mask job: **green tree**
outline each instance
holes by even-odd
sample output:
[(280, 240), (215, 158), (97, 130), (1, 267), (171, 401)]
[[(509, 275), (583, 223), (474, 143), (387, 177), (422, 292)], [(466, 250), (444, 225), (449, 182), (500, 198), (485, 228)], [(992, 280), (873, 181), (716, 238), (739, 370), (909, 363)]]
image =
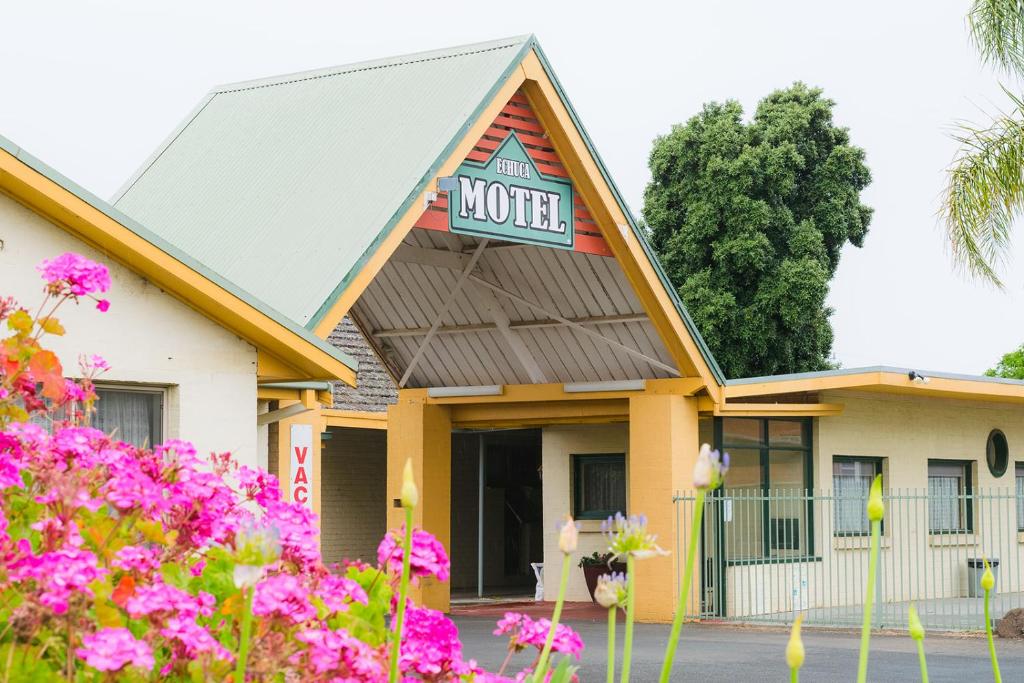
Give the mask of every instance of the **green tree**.
[[(977, 277), (1002, 287), (998, 272), (1007, 254), (1013, 221), (1024, 211), (1024, 101), (1005, 88), (1011, 106), (1009, 111), (999, 113), (983, 126), (962, 125), (955, 137), (960, 142), (960, 149), (948, 172), (940, 213), (946, 228), (955, 263)], [(1011, 76), (1024, 77), (1024, 3), (1019, 0), (975, 0), (968, 16), (970, 35), (984, 62)]]
[(1024, 344), (1023, 344), (1015, 350), (1008, 353), (1004, 354), (996, 366), (985, 371), (985, 376), (1015, 379), (1024, 379)]
[(727, 377), (755, 376), (828, 369), (833, 338), (826, 298), (844, 243), (862, 246), (873, 211), (860, 202), (860, 192), (871, 182), (863, 150), (850, 144), (848, 130), (833, 124), (834, 102), (822, 96), (822, 90), (797, 83), (761, 100), (751, 121), (745, 123), (741, 106), (735, 101), (706, 104), (700, 114), (655, 140), (649, 161), (652, 179), (645, 192), (643, 214), (652, 243), (669, 276)]

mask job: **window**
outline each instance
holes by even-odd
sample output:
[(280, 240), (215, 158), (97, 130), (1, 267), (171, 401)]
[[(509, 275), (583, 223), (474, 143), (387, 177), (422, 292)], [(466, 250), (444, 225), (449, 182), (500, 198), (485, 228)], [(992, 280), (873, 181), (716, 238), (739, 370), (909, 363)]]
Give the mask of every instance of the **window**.
[(960, 533), (973, 531), (971, 461), (939, 460), (928, 460), (929, 533)]
[(96, 412), (92, 425), (106, 433), (113, 434), (114, 438), (128, 442), (138, 446), (152, 446), (163, 441), (163, 391), (143, 390), (101, 387), (96, 390), (99, 399), (96, 403)]
[(990, 471), (993, 476), (997, 478), (1002, 477), (1008, 468), (1009, 451), (1007, 439), (1002, 431), (998, 429), (993, 429), (989, 434), (986, 445), (986, 460)]
[(1018, 531), (1024, 531), (1024, 462), (1017, 462), (1015, 466), (1016, 484), (1016, 493), (1017, 523)]
[(724, 549), (728, 561), (763, 561), (771, 559), (806, 557), (813, 550), (812, 525), (813, 514), (809, 493), (812, 479), (811, 462), (811, 421), (807, 419), (720, 418), (717, 423), (719, 447), (730, 453), (730, 467), (722, 495), (726, 500), (723, 510), (726, 542)]
[(577, 519), (604, 519), (618, 512), (626, 513), (626, 471), (624, 454), (587, 454), (572, 456), (574, 504), (573, 516)]
[(881, 458), (844, 456), (834, 456), (833, 461), (834, 518), (834, 534), (838, 536), (865, 535), (870, 534), (870, 524), (867, 516), (866, 507), (871, 483), (877, 475), (881, 474), (882, 464)]

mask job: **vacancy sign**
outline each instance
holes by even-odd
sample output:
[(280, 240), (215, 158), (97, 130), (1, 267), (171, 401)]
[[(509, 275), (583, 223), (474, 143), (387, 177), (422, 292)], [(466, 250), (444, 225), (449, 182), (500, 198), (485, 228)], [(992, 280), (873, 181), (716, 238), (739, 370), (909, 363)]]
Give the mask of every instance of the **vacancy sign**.
[(463, 162), (455, 172), (448, 200), (449, 230), (454, 233), (569, 249), (574, 248), (574, 213), (572, 185), (569, 181), (541, 174), (516, 134), (512, 131), (484, 164), (469, 161)]
[(290, 426), (290, 486), (289, 501), (303, 505), (312, 511), (313, 508), (312, 494), (313, 458), (312, 425), (306, 424), (296, 424)]

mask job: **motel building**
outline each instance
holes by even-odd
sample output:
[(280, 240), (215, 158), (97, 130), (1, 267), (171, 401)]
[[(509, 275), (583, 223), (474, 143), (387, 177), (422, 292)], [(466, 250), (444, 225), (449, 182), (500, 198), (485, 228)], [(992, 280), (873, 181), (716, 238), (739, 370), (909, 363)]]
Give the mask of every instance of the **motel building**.
[[(196, 410), (211, 428), (180, 430), (206, 450), (233, 447), (280, 475), (287, 495), (321, 515), (324, 558), (375, 560), (379, 538), (402, 520), (396, 501), (403, 464), (411, 457), (422, 492), (415, 522), (441, 539), (452, 558), (452, 582), (423, 584), (420, 597), (427, 605), (447, 611), (454, 601), (533, 597), (536, 565), (545, 566), (544, 599), (554, 599), (560, 562), (555, 524), (570, 512), (581, 522), (580, 555), (607, 548), (599, 523), (614, 511), (645, 515), (668, 556), (637, 562), (638, 619), (671, 620), (693, 513), (691, 475), (700, 442), (710, 442), (733, 455), (725, 489), (707, 501), (695, 584), (686, 604), (691, 616), (756, 620), (806, 610), (810, 620), (841, 622), (861, 599), (867, 543), (864, 507), (868, 482), (881, 472), (889, 499), (882, 544), (881, 614), (896, 614), (910, 599), (943, 610), (971, 596), (973, 558), (999, 559), (999, 597), (1018, 607), (1024, 586), (1024, 383), (881, 366), (764, 378), (725, 378), (651, 251), (535, 38), (527, 36), (222, 86), (207, 95), (113, 199), (107, 215), (170, 259), (166, 270), (190, 267), (264, 314), (236, 327), (209, 330), (236, 345), (239, 359), (192, 331), (219, 317), (204, 310), (210, 295), (199, 284), (167, 293), (202, 314), (153, 336), (153, 344), (194, 346), (194, 360), (158, 377), (168, 394), (182, 393), (176, 411)], [(75, 234), (133, 270), (139, 287), (165, 287), (150, 263), (116, 251), (102, 235), (81, 229)], [(211, 383), (245, 359), (245, 393), (214, 386), (185, 397), (186, 365)], [(67, 231), (89, 207), (36, 205), (12, 192), (2, 174), (4, 192)], [(336, 359), (330, 367), (305, 366), (279, 348), (281, 340), (302, 341)], [(582, 571), (573, 567), (568, 599), (589, 601)], [(261, 343), (274, 352), (261, 366)], [(11, 242), (0, 212), (0, 239)], [(153, 381), (141, 373), (126, 382)]]

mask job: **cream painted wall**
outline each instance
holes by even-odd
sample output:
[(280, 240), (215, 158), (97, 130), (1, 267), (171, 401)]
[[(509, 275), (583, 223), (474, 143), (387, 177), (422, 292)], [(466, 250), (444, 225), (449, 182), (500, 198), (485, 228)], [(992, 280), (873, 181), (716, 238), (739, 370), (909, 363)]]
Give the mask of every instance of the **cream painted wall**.
[(57, 352), (69, 377), (77, 374), (79, 353), (101, 354), (113, 368), (101, 378), (105, 383), (126, 382), (167, 387), (165, 437), (190, 439), (201, 452), (231, 451), (242, 464), (257, 464), (256, 350), (251, 345), (11, 199), (0, 194), (0, 295), (11, 295), (32, 311), (42, 298), (43, 282), (35, 268), (42, 261), (70, 250), (106, 264), (111, 269), (112, 289), (105, 297), (112, 303), (109, 311), (101, 314), (90, 300), (63, 306), (58, 315), (68, 332), (68, 337), (47, 339), (47, 345)]
[[(572, 503), (571, 478), (571, 455), (591, 453), (626, 453), (628, 458), (628, 426), (624, 424), (585, 426), (554, 426), (544, 428), (542, 439), (545, 600), (556, 599), (561, 567), (562, 555), (558, 548), (557, 522), (570, 512)], [(578, 549), (572, 558), (566, 599), (572, 601), (590, 601), (582, 570), (576, 566), (581, 556), (607, 551), (607, 538), (600, 532), (600, 521), (585, 520), (580, 522), (581, 528)]]

